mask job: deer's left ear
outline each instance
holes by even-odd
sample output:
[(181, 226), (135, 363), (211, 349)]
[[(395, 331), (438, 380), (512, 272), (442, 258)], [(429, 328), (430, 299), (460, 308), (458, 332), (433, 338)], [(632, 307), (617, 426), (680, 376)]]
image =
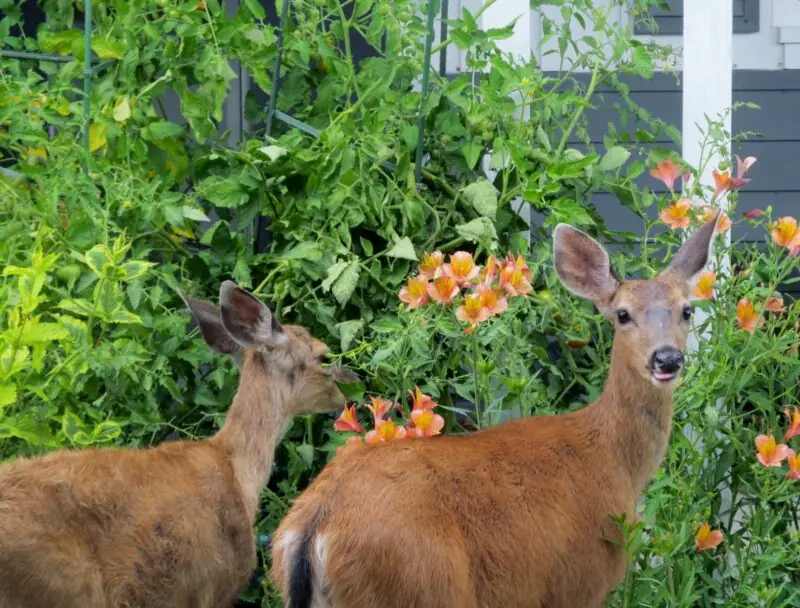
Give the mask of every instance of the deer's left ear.
[(221, 286), (219, 299), (220, 303), (220, 314), (223, 326), (233, 340), (244, 347), (256, 349), (266, 346), (274, 347), (287, 343), (287, 337), (271, 311), (263, 302), (247, 291), (239, 287), (231, 281), (224, 281)]
[(699, 228), (687, 239), (676, 253), (667, 268), (663, 271), (661, 275), (670, 275), (686, 283), (692, 283), (706, 266), (710, 258), (710, 251), (718, 221), (722, 215), (718, 211), (714, 218), (709, 220)]

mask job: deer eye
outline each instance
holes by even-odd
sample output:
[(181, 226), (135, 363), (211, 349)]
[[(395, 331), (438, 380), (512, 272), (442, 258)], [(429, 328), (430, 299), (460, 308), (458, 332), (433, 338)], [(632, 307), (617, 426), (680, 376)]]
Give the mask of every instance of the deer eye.
[(624, 309), (618, 309), (616, 315), (617, 313), (617, 318), (620, 324), (624, 325), (628, 323), (632, 320), (630, 315), (628, 311)]
[(683, 319), (687, 321), (691, 319), (693, 311), (691, 306), (687, 305), (685, 305), (682, 312)]

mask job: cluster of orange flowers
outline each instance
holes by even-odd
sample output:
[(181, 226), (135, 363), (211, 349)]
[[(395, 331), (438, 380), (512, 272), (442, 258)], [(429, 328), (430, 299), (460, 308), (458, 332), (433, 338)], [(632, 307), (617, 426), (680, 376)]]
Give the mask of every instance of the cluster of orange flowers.
[(463, 291), (463, 301), (456, 309), (456, 319), (469, 324), (466, 332), (470, 334), (477, 325), (508, 309), (508, 298), (530, 293), (533, 289), (531, 284), (532, 274), (521, 255), (516, 257), (511, 252), (503, 260), (490, 255), (484, 267), (475, 264), (472, 254), (462, 251), (451, 254), (446, 264), (443, 252), (436, 251), (424, 255), (416, 276), (412, 277), (399, 293), (399, 298), (411, 309), (420, 308), (433, 300), (441, 304), (450, 304)]
[(391, 419), (386, 418), (392, 409), (400, 409), (398, 404), (380, 397), (370, 397), (371, 403), (366, 405), (372, 414), (375, 429), (366, 432), (357, 417), (355, 404), (345, 408), (341, 415), (334, 423), (334, 429), (338, 431), (359, 433), (348, 438), (347, 445), (364, 443), (371, 444), (386, 442), (393, 440), (430, 437), (440, 434), (444, 426), (444, 419), (433, 411), (439, 405), (429, 396), (422, 393), (418, 386), (414, 391), (410, 391), (413, 405), (409, 420), (404, 424), (397, 424)]
[[(746, 298), (740, 299), (737, 304), (737, 323), (740, 328), (751, 333), (764, 324), (765, 320), (763, 313), (768, 312), (778, 314), (782, 313), (784, 309), (784, 300), (779, 296), (768, 297), (762, 304), (760, 313), (756, 308), (755, 304)], [(716, 273), (708, 271), (701, 274), (692, 292), (693, 297), (702, 300), (711, 300), (715, 298), (714, 289), (717, 278)]]
[(773, 242), (779, 247), (786, 248), (790, 256), (796, 256), (800, 254), (800, 229), (796, 218), (789, 216), (784, 216), (771, 225), (771, 234)]
[[(800, 481), (800, 453), (797, 453), (785, 443), (778, 444), (774, 435), (758, 435), (755, 440), (758, 461), (765, 467), (781, 467), (783, 460), (788, 459), (789, 469), (786, 477)], [(800, 409), (794, 406), (791, 412), (788, 407), (783, 411), (788, 420), (788, 427), (784, 436), (784, 442), (800, 435)]]

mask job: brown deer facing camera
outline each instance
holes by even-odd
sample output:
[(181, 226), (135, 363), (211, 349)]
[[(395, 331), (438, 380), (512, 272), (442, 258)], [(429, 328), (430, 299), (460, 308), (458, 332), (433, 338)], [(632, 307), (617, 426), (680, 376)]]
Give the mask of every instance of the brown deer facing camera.
[(705, 267), (717, 219), (704, 224), (682, 246), (666, 269), (653, 280), (622, 280), (612, 271), (607, 253), (595, 239), (563, 223), (554, 230), (554, 264), (559, 278), (572, 293), (591, 300), (616, 326), (609, 373), (602, 395), (590, 406), (567, 415), (531, 417), (508, 422), (473, 434), (350, 447), (334, 459), (296, 502), (274, 536), (272, 574), (290, 608), (600, 608), (626, 570), (623, 537), (615, 516), (635, 517), (635, 502), (664, 457), (670, 435), (673, 391), (684, 362), (683, 353), (690, 328), (689, 282)]
[(300, 326), (280, 326), (264, 303), (227, 280), (220, 288), (220, 309), (209, 302), (185, 298), (206, 342), (218, 352), (230, 355), (240, 367), (240, 384), (222, 429), (212, 438), (200, 441), (174, 441), (149, 449), (96, 449), (61, 451), (30, 459), (22, 459), (0, 466), (0, 608), (190, 608), (231, 606), (257, 565), (253, 527), (261, 492), (270, 474), (275, 449), (294, 414), (338, 410), (346, 401), (335, 382), (353, 382), (357, 376), (344, 367), (320, 367), (328, 348)]

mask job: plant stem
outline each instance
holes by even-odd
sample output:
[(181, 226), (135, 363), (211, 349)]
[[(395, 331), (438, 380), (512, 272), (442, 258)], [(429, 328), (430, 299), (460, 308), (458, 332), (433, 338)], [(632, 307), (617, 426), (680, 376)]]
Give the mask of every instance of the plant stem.
[(566, 147), (569, 138), (582, 114), (589, 100), (592, 96), (599, 80), (599, 69), (596, 65), (592, 70), (592, 74), (591, 79), (584, 96), (584, 103), (579, 106), (574, 113), (572, 118), (567, 128), (564, 132), (556, 152), (557, 159)]
[(480, 388), (478, 372), (478, 350), (477, 337), (473, 330), (472, 339), (472, 354), (473, 374), (474, 386), (475, 404), (476, 426), (480, 431), (482, 427)]

